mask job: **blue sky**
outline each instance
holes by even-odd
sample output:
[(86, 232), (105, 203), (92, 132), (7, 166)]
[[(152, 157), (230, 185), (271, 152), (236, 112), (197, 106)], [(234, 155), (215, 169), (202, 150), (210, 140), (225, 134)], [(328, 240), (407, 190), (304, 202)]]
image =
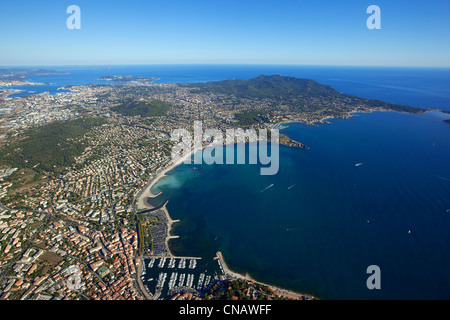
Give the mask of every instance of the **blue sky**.
[[(450, 67), (450, 1), (396, 0), (309, 0), (226, 0), (145, 0), (110, 1), (96, 0), (38, 0), (2, 1), (0, 13), (0, 65), (68, 65), (197, 63), (349, 65)], [(381, 30), (370, 30), (366, 28), (367, 7), (374, 4), (381, 8)], [(81, 8), (81, 30), (67, 30), (67, 7), (74, 4)]]

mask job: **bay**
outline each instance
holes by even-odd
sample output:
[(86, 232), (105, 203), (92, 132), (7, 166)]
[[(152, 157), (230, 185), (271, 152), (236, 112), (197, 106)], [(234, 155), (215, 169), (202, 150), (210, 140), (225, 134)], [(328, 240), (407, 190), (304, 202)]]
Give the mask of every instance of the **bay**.
[[(256, 279), (291, 289), (312, 293), (323, 299), (449, 299), (450, 233), (450, 125), (442, 121), (450, 116), (437, 112), (416, 115), (387, 112), (376, 112), (371, 114), (359, 114), (349, 120), (331, 119), (331, 123), (315, 126), (293, 123), (282, 132), (312, 148), (305, 150), (280, 147), (280, 173), (271, 177), (260, 176), (258, 165), (181, 165), (170, 172), (170, 176), (160, 181), (154, 188), (153, 193), (163, 192), (162, 197), (169, 200), (168, 208), (174, 219), (182, 219), (173, 232), (181, 237), (169, 243), (175, 254), (210, 257), (218, 250), (222, 251), (230, 267), (239, 272), (248, 272)], [(128, 75), (160, 78), (159, 83), (178, 82), (182, 83), (216, 81), (234, 78), (249, 79), (262, 74), (279, 74), (312, 79), (332, 86), (343, 93), (430, 109), (450, 110), (450, 69), (422, 68), (382, 68), (360, 67), (258, 65), (137, 65), (133, 66), (64, 66), (51, 68), (71, 74), (30, 77), (33, 82), (51, 82), (50, 85), (20, 87), (26, 91), (12, 96), (43, 92), (58, 93), (63, 85), (108, 84), (98, 78), (107, 75)], [(381, 290), (368, 290), (366, 286), (366, 267), (374, 264), (381, 267)]]
[[(162, 180), (153, 189), (154, 193), (163, 192), (164, 197), (170, 200), (168, 208), (174, 219), (181, 219), (181, 223), (176, 225), (173, 234), (180, 235), (180, 239), (170, 241), (175, 254), (210, 257), (218, 250), (222, 251), (230, 267), (239, 272), (248, 272), (255, 279), (299, 291), (305, 291), (326, 299), (450, 299), (449, 249), (450, 207), (450, 126), (442, 121), (442, 113), (432, 113), (413, 115), (390, 112), (377, 112), (370, 114), (360, 114), (348, 120), (333, 119), (331, 123), (314, 126), (293, 123), (283, 132), (291, 137), (307, 144), (311, 150), (280, 147), (280, 172), (275, 176), (260, 176), (258, 165), (181, 165), (170, 172), (170, 177)], [(382, 290), (369, 290), (366, 286), (366, 270), (369, 265), (377, 265), (381, 268)]]
[[(376, 99), (430, 109), (450, 110), (450, 68), (412, 68), (378, 67), (319, 66), (285, 65), (123, 65), (109, 66), (46, 66), (45, 68), (71, 73), (67, 75), (46, 75), (29, 77), (31, 82), (52, 83), (44, 86), (10, 87), (26, 91), (12, 96), (22, 96), (30, 93), (27, 91), (48, 92), (55, 94), (62, 91), (57, 89), (68, 85), (99, 84), (108, 84), (106, 80), (98, 80), (103, 76), (123, 76), (127, 75), (159, 78), (158, 83), (187, 83), (225, 80), (234, 78), (249, 79), (263, 74), (268, 75), (279, 74), (316, 80), (320, 83), (332, 86), (341, 92), (367, 98)], [(29, 67), (39, 70), (42, 66)]]

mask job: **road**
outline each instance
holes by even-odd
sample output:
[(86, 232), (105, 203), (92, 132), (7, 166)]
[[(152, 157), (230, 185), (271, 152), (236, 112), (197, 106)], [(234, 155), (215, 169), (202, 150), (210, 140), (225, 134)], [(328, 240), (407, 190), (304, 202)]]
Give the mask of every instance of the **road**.
[(144, 264), (145, 263), (141, 256), (136, 258), (139, 260), (139, 264), (137, 270), (136, 280), (141, 293), (147, 300), (153, 300), (153, 298), (150, 294), (146, 289), (141, 279), (141, 277), (144, 267), (145, 267)]
[(1, 211), (8, 210), (9, 210), (9, 209), (0, 203), (0, 209)]

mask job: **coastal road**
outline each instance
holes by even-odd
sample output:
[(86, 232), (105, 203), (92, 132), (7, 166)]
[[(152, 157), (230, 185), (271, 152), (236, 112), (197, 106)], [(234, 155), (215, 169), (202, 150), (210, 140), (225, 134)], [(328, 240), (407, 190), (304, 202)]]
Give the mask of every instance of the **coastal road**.
[(142, 274), (145, 266), (144, 265), (144, 261), (142, 257), (135, 257), (139, 260), (139, 264), (137, 268), (137, 272), (136, 279), (138, 286), (140, 293), (141, 291), (141, 296), (143, 296), (148, 300), (153, 300), (153, 298), (146, 289), (141, 279)]

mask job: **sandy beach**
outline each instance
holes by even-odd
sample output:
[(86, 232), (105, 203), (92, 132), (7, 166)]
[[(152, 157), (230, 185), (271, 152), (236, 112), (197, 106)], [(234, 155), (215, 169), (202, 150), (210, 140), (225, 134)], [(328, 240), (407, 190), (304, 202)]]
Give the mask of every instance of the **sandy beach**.
[(251, 278), (249, 274), (244, 275), (234, 272), (228, 267), (225, 261), (221, 252), (219, 251), (218, 250), (216, 258), (220, 261), (220, 265), (222, 266), (223, 270), (223, 272), (227, 275), (237, 279), (253, 281), (256, 282), (255, 280)]
[(148, 203), (147, 199), (156, 197), (160, 195), (161, 193), (154, 195), (151, 190), (155, 184), (165, 177), (167, 177), (166, 173), (172, 170), (176, 167), (181, 164), (187, 159), (191, 158), (192, 154), (193, 154), (197, 151), (203, 148), (196, 148), (177, 161), (173, 162), (173, 161), (167, 166), (160, 171), (155, 174), (155, 175), (136, 197), (136, 206), (137, 210), (147, 210), (155, 208)]
[[(147, 199), (156, 197), (160, 194), (154, 195), (151, 190), (155, 184), (165, 177), (167, 177), (166, 173), (172, 170), (176, 167), (181, 164), (187, 159), (191, 158), (194, 153), (205, 148), (205, 146), (202, 147), (194, 149), (176, 162), (173, 162), (160, 171), (156, 173), (154, 177), (149, 182), (141, 192), (136, 196), (136, 206), (138, 210), (149, 210), (155, 208), (148, 203)], [(315, 297), (309, 294), (299, 293), (280, 288), (254, 280), (249, 274), (240, 274), (233, 271), (228, 267), (220, 250), (215, 258), (219, 260), (225, 274), (226, 275), (232, 278), (237, 279), (254, 282), (268, 287), (273, 291), (275, 295), (292, 299), (301, 300), (305, 297), (308, 299), (315, 299)], [(163, 207), (167, 218), (168, 224), (167, 236), (165, 242), (168, 252), (170, 257), (174, 257), (169, 247), (169, 241), (174, 238), (178, 238), (178, 236), (171, 236), (172, 224), (177, 222), (180, 220), (172, 220), (166, 207), (168, 202), (166, 202)], [(209, 145), (214, 146), (214, 143)]]
[(279, 288), (272, 285), (260, 282), (253, 279), (249, 274), (243, 275), (235, 272), (230, 269), (227, 265), (223, 257), (222, 253), (218, 250), (216, 258), (219, 260), (225, 274), (230, 277), (235, 279), (249, 281), (260, 284), (261, 285), (266, 286), (273, 291), (276, 296), (283, 297), (296, 300), (302, 300), (306, 299), (311, 300), (316, 299), (315, 297), (309, 294), (299, 293), (285, 289)]
[(187, 154), (176, 161), (171, 161), (171, 163), (160, 171), (156, 172), (154, 176), (144, 188), (140, 191), (136, 197), (136, 206), (137, 210), (147, 210), (154, 209), (154, 207), (148, 203), (147, 198), (154, 198), (160, 195), (161, 193), (154, 195), (151, 190), (159, 181), (165, 177), (167, 177), (166, 173), (172, 170), (192, 157), (196, 152), (204, 149), (207, 147), (212, 147), (218, 145), (228, 146), (227, 144), (217, 143), (213, 143), (200, 147), (198, 147), (193, 149)]

